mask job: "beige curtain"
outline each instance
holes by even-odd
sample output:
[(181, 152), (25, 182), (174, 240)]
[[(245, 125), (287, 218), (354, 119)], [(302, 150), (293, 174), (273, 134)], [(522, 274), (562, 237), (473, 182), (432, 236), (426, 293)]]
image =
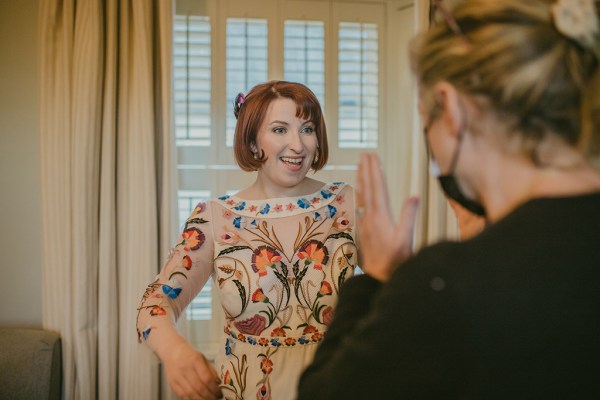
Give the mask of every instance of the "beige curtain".
[[(421, 199), (421, 209), (417, 227), (416, 246), (421, 247), (445, 239), (458, 238), (458, 228), (456, 219), (443, 194), (436, 179), (431, 177), (429, 172), (428, 157), (423, 136), (423, 126), (417, 111), (417, 107), (414, 107), (414, 117), (415, 125), (413, 130), (412, 143), (413, 154), (418, 154), (410, 168), (411, 193), (417, 193)], [(415, 16), (417, 32), (428, 29), (431, 9), (431, 1), (415, 1)], [(414, 98), (414, 105), (418, 104), (418, 97)]]
[(45, 327), (59, 332), (63, 338), (64, 393), (66, 399), (158, 399), (159, 381), (158, 362), (137, 344), (135, 325), (137, 304), (146, 284), (153, 279), (166, 255), (172, 237), (173, 213), (171, 122), (170, 97), (171, 87), (171, 36), (172, 0), (40, 0), (40, 86), (42, 197), (43, 319)]

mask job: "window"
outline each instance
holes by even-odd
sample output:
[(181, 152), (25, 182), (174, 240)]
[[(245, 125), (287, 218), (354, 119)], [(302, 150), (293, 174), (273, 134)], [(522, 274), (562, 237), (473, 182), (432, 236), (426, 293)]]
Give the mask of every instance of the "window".
[(368, 23), (341, 22), (339, 26), (339, 59), (338, 63), (339, 69), (338, 75), (339, 85), (339, 113), (338, 118), (339, 146), (343, 148), (377, 148), (378, 140), (379, 116), (378, 97), (379, 93), (378, 88), (379, 83), (378, 76), (378, 36), (377, 25)]
[[(267, 80), (268, 58), (267, 31), (267, 21), (263, 19), (257, 19), (227, 18), (227, 58), (226, 65), (227, 75), (226, 83), (227, 110), (231, 109), (238, 92), (246, 92), (254, 86)], [(226, 146), (233, 146), (234, 133), (236, 122), (235, 116), (231, 113), (227, 113)]]
[(177, 15), (174, 20), (173, 53), (175, 135), (177, 145), (196, 145), (209, 146), (211, 138), (211, 53), (210, 21), (208, 17), (204, 16)]
[(325, 86), (325, 54), (324, 31), (324, 23), (320, 21), (287, 20), (284, 24), (284, 79), (288, 81), (297, 82), (304, 84), (314, 92), (322, 106), (324, 106)]

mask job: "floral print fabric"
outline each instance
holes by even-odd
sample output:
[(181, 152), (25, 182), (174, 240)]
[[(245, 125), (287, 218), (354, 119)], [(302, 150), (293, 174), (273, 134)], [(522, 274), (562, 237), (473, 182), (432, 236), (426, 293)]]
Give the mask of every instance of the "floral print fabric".
[(221, 348), (216, 361), (216, 367), (221, 376), (224, 399), (293, 399), (300, 373), (311, 360), (315, 350), (332, 318), (340, 286), (352, 275), (357, 262), (356, 246), (354, 242), (354, 201), (352, 188), (340, 182), (325, 185), (320, 191), (309, 196), (252, 201), (240, 199), (234, 196), (224, 196), (207, 203), (200, 203), (189, 218), (183, 231), (180, 242), (174, 249), (169, 260), (157, 278), (146, 290), (139, 309), (138, 324), (138, 337), (154, 348), (167, 344), (169, 335), (175, 334), (175, 320), (211, 276), (217, 286), (226, 321)]

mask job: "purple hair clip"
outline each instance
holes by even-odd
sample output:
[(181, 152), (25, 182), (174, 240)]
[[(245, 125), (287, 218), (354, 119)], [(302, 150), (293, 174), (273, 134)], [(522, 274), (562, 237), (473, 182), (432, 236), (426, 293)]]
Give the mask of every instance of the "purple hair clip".
[(234, 114), (236, 118), (237, 119), (238, 119), (239, 113), (241, 108), (245, 101), (245, 96), (241, 91), (236, 97), (234, 101)]

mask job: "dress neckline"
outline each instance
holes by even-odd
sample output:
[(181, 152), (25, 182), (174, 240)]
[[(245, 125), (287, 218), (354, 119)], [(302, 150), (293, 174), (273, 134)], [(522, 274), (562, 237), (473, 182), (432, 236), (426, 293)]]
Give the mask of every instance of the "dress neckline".
[(320, 189), (313, 193), (300, 196), (273, 198), (257, 200), (250, 200), (242, 199), (234, 195), (219, 196), (216, 200), (219, 204), (235, 214), (252, 217), (280, 217), (293, 215), (303, 213), (307, 211), (319, 209), (325, 206), (334, 207), (330, 204), (334, 201), (343, 202), (344, 198), (340, 194), (342, 190), (347, 184), (343, 182), (331, 182), (323, 185)]

